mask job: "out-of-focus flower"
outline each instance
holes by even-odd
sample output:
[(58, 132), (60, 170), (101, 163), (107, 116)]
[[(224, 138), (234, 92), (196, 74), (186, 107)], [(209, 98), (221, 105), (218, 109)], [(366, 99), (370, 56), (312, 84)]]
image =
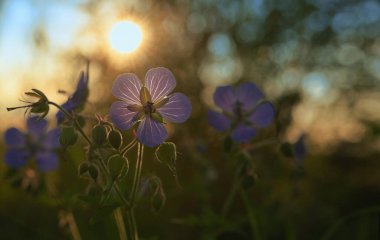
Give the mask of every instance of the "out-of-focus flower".
[[(80, 110), (83, 106), (88, 96), (89, 91), (88, 88), (88, 82), (89, 78), (88, 71), (88, 67), (86, 73), (82, 71), (80, 75), (79, 80), (77, 84), (76, 89), (73, 94), (68, 99), (65, 103), (60, 106), (70, 113), (74, 112), (76, 110)], [(64, 113), (60, 110), (56, 115), (57, 123), (60, 124), (64, 121), (65, 117)]]
[(242, 83), (236, 87), (228, 86), (222, 86), (217, 88), (213, 96), (215, 104), (222, 109), (222, 113), (211, 110), (208, 111), (208, 123), (218, 131), (230, 131), (231, 139), (236, 142), (245, 142), (256, 136), (256, 129), (268, 126), (272, 121), (274, 117), (274, 106), (269, 102), (263, 100), (263, 93), (252, 83)]
[(8, 148), (5, 154), (5, 162), (9, 167), (17, 169), (22, 167), (27, 164), (28, 159), (35, 159), (39, 172), (45, 172), (53, 170), (58, 167), (58, 158), (54, 150), (59, 147), (59, 139), (60, 129), (56, 128), (47, 132), (47, 121), (43, 119), (39, 120), (37, 116), (27, 119), (27, 133), (23, 133), (16, 128), (10, 128), (5, 133), (5, 142)]
[(305, 157), (306, 157), (307, 152), (306, 143), (305, 145), (306, 138), (306, 134), (301, 134), (299, 138), (297, 140), (293, 145), (294, 156), (296, 163), (297, 164), (301, 164)]
[(146, 75), (144, 85), (135, 74), (129, 73), (122, 74), (117, 77), (113, 85), (112, 91), (114, 96), (122, 101), (113, 102), (110, 109), (110, 117), (116, 126), (122, 130), (129, 130), (136, 122), (140, 122), (137, 132), (137, 137), (141, 143), (150, 147), (154, 147), (164, 142), (167, 137), (167, 131), (164, 126), (164, 119), (176, 123), (181, 123), (187, 120), (190, 115), (192, 108), (188, 97), (181, 93), (171, 93), (174, 89), (176, 85), (176, 81), (171, 71), (162, 67), (150, 69)]

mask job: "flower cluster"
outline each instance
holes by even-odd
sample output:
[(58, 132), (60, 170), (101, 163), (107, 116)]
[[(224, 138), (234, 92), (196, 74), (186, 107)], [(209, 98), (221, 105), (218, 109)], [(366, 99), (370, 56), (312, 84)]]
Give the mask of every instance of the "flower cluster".
[(263, 100), (263, 93), (259, 90), (255, 84), (249, 82), (240, 84), (236, 88), (231, 86), (223, 86), (216, 89), (213, 96), (215, 104), (222, 109), (222, 113), (211, 110), (208, 111), (208, 120), (209, 124), (219, 131), (229, 131), (232, 140), (236, 142), (245, 142), (256, 136), (256, 129), (268, 126), (272, 121), (274, 117), (274, 108), (271, 103)]
[(47, 132), (47, 121), (34, 116), (29, 118), (27, 121), (27, 133), (23, 133), (16, 128), (10, 128), (5, 133), (5, 143), (9, 146), (5, 154), (5, 163), (12, 168), (21, 168), (27, 164), (28, 159), (35, 159), (39, 172), (45, 172), (53, 170), (58, 167), (58, 158), (54, 150), (60, 146), (59, 139), (60, 129), (55, 128)]
[(139, 122), (137, 133), (137, 137), (141, 143), (150, 147), (154, 147), (164, 142), (168, 135), (164, 125), (164, 119), (176, 123), (181, 123), (185, 121), (189, 118), (191, 111), (191, 104), (187, 96), (181, 93), (171, 93), (174, 89), (176, 85), (176, 81), (170, 70), (161, 67), (150, 69), (147, 73), (143, 84), (136, 75), (131, 73), (122, 74), (118, 76), (113, 85), (112, 92), (114, 96), (120, 100), (112, 104), (110, 110), (110, 118), (116, 126), (122, 130), (129, 130), (135, 123)]

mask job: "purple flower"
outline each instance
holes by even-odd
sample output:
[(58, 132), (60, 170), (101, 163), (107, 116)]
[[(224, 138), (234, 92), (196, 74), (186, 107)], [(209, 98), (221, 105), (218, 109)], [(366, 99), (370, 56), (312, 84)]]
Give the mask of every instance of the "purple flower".
[(45, 172), (53, 170), (58, 167), (58, 158), (53, 149), (60, 147), (59, 140), (60, 129), (56, 128), (47, 132), (47, 121), (44, 119), (39, 120), (37, 116), (31, 117), (27, 120), (27, 133), (23, 133), (16, 128), (10, 128), (5, 133), (5, 142), (8, 148), (5, 154), (5, 163), (12, 168), (20, 168), (27, 164), (28, 159), (32, 158), (36, 160), (38, 170), (41, 172)]
[[(89, 90), (88, 89), (88, 69), (86, 73), (82, 71), (80, 75), (78, 83), (75, 92), (68, 99), (65, 103), (61, 105), (64, 109), (71, 113), (76, 110), (81, 108), (86, 100), (87, 99)], [(64, 113), (60, 110), (56, 115), (57, 123), (60, 124), (64, 121), (65, 117)]]
[(263, 93), (252, 83), (242, 83), (236, 87), (228, 86), (222, 86), (217, 88), (213, 96), (215, 104), (222, 109), (222, 113), (210, 110), (208, 112), (208, 123), (218, 131), (230, 131), (230, 135), (233, 141), (238, 142), (245, 142), (256, 136), (256, 129), (268, 126), (272, 121), (274, 117), (274, 109), (272, 104), (266, 101), (263, 101)]
[(146, 74), (144, 85), (135, 74), (129, 73), (122, 74), (117, 77), (113, 85), (112, 92), (115, 97), (121, 100), (113, 103), (110, 109), (110, 117), (116, 126), (122, 130), (129, 130), (136, 122), (140, 122), (137, 132), (137, 137), (141, 143), (147, 146), (152, 147), (156, 146), (164, 142), (168, 135), (164, 125), (163, 119), (176, 123), (181, 123), (187, 120), (191, 112), (191, 104), (187, 96), (181, 93), (171, 93), (174, 89), (176, 85), (176, 81), (171, 71), (162, 67), (150, 69)]

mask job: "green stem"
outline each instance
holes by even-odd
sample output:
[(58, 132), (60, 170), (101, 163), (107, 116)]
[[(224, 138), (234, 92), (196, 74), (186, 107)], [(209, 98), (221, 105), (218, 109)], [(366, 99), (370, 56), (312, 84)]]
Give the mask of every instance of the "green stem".
[(357, 210), (342, 217), (333, 224), (325, 233), (322, 237), (321, 240), (325, 240), (332, 239), (333, 236), (338, 229), (347, 221), (351, 219), (372, 213), (379, 213), (380, 211), (380, 206), (373, 206), (375, 207), (366, 208)]
[[(127, 209), (131, 207), (131, 205), (129, 201), (124, 197), (118, 185), (119, 184), (113, 184), (113, 187), (116, 192), (118, 195), (120, 199), (123, 203)], [(105, 175), (107, 175), (107, 178), (111, 178), (111, 177), (106, 165), (105, 164), (102, 159), (99, 159), (99, 162), (102, 170)], [(100, 154), (96, 154), (100, 157), (101, 158)]]
[(124, 222), (123, 217), (121, 210), (121, 208), (118, 208), (114, 210), (114, 216), (116, 223), (118, 229), (119, 235), (120, 240), (127, 240), (127, 233), (126, 231)]
[(139, 185), (140, 185), (142, 165), (143, 155), (144, 145), (138, 142), (137, 163), (136, 161), (134, 180), (133, 178), (133, 180), (131, 194), (129, 199), (133, 208), (134, 205), (136, 200), (136, 196)]
[(68, 118), (74, 122), (74, 125), (76, 128), (88, 143), (90, 145), (92, 145), (92, 142), (89, 137), (85, 134), (83, 130), (76, 119), (66, 110), (57, 104), (53, 102), (49, 101), (48, 104), (50, 104), (56, 107), (65, 114)]
[(77, 225), (73, 214), (72, 212), (68, 212), (66, 218), (67, 219), (70, 231), (74, 240), (81, 240), (81, 236)]
[(222, 215), (225, 219), (226, 218), (229, 211), (231, 207), (233, 200), (235, 199), (238, 187), (238, 182), (235, 175), (235, 178), (233, 182), (233, 184), (227, 197), (224, 203), (222, 210)]
[(125, 154), (130, 150), (136, 145), (137, 141), (136, 139), (133, 139), (130, 143), (121, 150), (120, 154), (124, 156), (124, 154)]
[(129, 200), (131, 204), (131, 208), (127, 210), (127, 217), (129, 226), (131, 231), (132, 237), (133, 240), (137, 240), (139, 239), (136, 221), (135, 218), (134, 210), (136, 199), (138, 188), (140, 186), (143, 155), (144, 145), (138, 142), (137, 145), (138, 145), (137, 158), (135, 169), (135, 174), (133, 180), (132, 187)]
[(248, 213), (249, 221), (253, 235), (253, 239), (257, 240), (261, 239), (261, 237), (259, 231), (258, 223), (253, 209), (252, 207), (245, 191), (242, 187), (239, 187), (239, 191), (245, 206)]

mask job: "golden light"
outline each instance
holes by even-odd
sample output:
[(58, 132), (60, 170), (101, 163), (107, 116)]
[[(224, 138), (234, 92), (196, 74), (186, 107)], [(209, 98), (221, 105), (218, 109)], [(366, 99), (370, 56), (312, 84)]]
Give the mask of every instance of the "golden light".
[(141, 27), (137, 24), (131, 21), (121, 21), (114, 24), (108, 36), (109, 42), (112, 48), (121, 53), (130, 53), (137, 49), (140, 45), (142, 41), (143, 37)]

